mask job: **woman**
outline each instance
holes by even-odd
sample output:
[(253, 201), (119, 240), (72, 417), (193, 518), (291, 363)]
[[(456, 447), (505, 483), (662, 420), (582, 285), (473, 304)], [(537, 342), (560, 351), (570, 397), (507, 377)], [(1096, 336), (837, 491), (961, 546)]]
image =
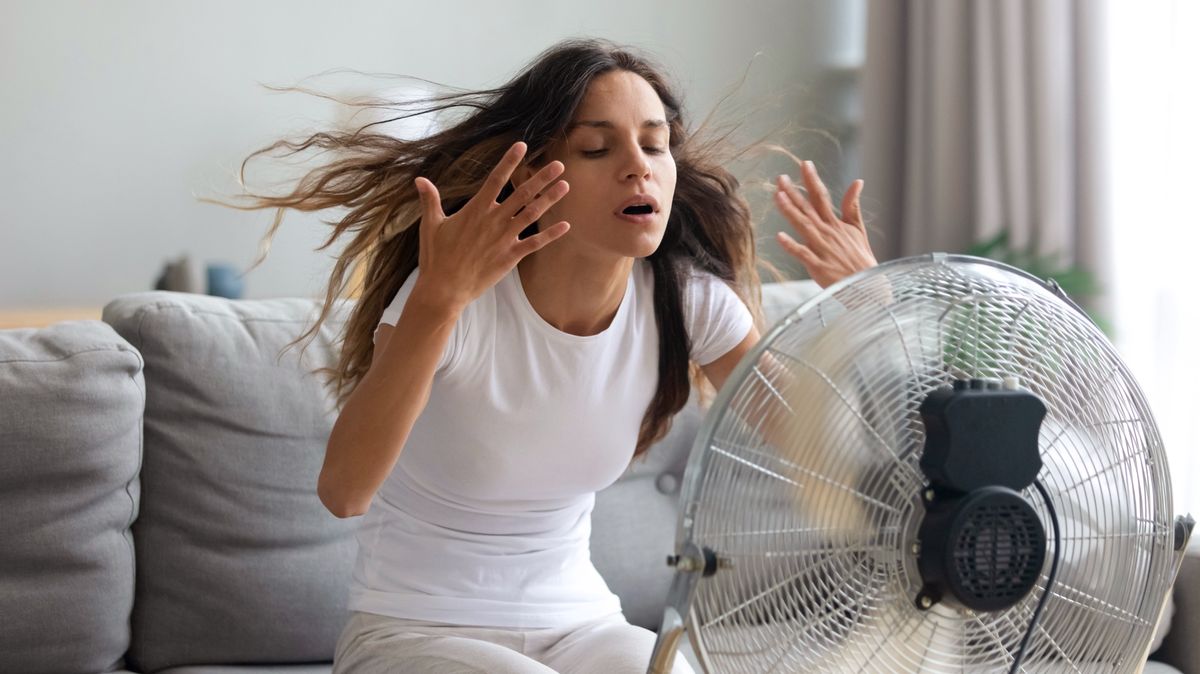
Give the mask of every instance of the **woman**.
[[(425, 140), (403, 141), (375, 134), (316, 135), (289, 150), (336, 149), (342, 158), (309, 174), (290, 196), (258, 198), (254, 206), (316, 210), (338, 205), (349, 209), (328, 241), (351, 237), (335, 268), (320, 325), (356, 265), (366, 268), (360, 298), (350, 317), (333, 385), (342, 408), (331, 434), (318, 486), (319, 498), (335, 516), (364, 516), (349, 605), (353, 613), (336, 649), (335, 672), (642, 672), (647, 665), (655, 637), (623, 620), (619, 603), (589, 561), (588, 541), (593, 497), (662, 436), (689, 396), (691, 362), (718, 388), (759, 336), (752, 319), (758, 293), (752, 222), (735, 177), (718, 165), (715, 147), (690, 137), (677, 99), (658, 70), (642, 58), (601, 41), (575, 40), (552, 46), (507, 85), (491, 91), (438, 97), (438, 107), (467, 106), (471, 115)], [(783, 234), (779, 241), (824, 285), (874, 263), (858, 209), (859, 180), (845, 194), (839, 219), (811, 164), (801, 167), (811, 201), (782, 176), (774, 202), (805, 239), (803, 245)], [(680, 658), (675, 671), (690, 671)]]

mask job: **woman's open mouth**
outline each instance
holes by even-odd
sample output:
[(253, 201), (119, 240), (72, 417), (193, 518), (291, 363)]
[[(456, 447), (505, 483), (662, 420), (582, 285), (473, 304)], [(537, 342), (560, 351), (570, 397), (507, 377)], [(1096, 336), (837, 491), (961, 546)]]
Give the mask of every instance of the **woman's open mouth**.
[(637, 224), (643, 224), (653, 222), (658, 211), (656, 199), (647, 195), (639, 194), (623, 203), (615, 213), (618, 218)]

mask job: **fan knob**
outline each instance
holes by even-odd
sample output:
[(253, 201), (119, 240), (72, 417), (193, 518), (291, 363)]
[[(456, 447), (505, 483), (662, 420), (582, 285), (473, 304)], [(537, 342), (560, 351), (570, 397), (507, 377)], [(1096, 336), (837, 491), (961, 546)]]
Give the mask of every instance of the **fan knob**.
[(729, 558), (720, 556), (714, 551), (707, 547), (697, 549), (692, 545), (693, 552), (699, 554), (675, 554), (667, 556), (667, 565), (675, 568), (679, 571), (688, 572), (700, 572), (703, 577), (709, 577), (713, 575), (720, 569), (732, 568), (733, 564)]

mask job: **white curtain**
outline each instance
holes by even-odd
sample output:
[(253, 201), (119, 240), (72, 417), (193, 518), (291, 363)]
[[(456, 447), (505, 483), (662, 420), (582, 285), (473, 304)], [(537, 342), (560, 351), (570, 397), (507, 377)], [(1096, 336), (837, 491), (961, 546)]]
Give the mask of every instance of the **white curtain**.
[[(1172, 473), (1177, 511), (1200, 515), (1200, 399), (1200, 297), (1196, 289), (1196, 255), (1200, 247), (1200, 216), (1192, 202), (1200, 176), (1200, 86), (1196, 85), (1200, 63), (1200, 4), (1192, 0), (1146, 0), (1135, 3), (1113, 3), (1109, 23), (1112, 132), (1113, 219), (1116, 250), (1115, 285), (1116, 339), (1119, 349), (1146, 393), (1162, 433)], [(1200, 548), (1200, 538), (1194, 538), (1193, 545)]]
[(956, 252), (1007, 228), (1015, 245), (1055, 254), (1094, 273), (1105, 293), (1087, 303), (1113, 324), (1115, 343), (1147, 395), (1164, 440), (1171, 468), (1177, 512), (1200, 512), (1200, 356), (1200, 294), (1195, 289), (1195, 254), (1200, 248), (1200, 216), (1190, 202), (1200, 177), (1200, 97), (1196, 71), (1200, 61), (1200, 1), (1156, 0), (1111, 3), (1104, 0), (869, 0), (863, 116), (864, 207), (873, 215), (874, 243), (882, 259), (937, 250)]
[(937, 250), (959, 252), (1006, 229), (1014, 246), (1062, 256), (1064, 264), (1076, 263), (1101, 276), (1110, 268), (1105, 178), (1106, 146), (1103, 131), (1103, 2), (1092, 0), (1014, 0), (1010, 1), (870, 0), (864, 92), (863, 147), (866, 209), (874, 214), (877, 248), (886, 259)]

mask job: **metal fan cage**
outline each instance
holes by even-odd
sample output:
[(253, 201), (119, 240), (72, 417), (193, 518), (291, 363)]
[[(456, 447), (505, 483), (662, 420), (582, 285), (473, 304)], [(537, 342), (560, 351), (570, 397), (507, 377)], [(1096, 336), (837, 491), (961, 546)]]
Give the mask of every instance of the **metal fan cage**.
[[(779, 323), (732, 375), (701, 430), (684, 479), (678, 549), (710, 548), (722, 569), (697, 583), (687, 606), (680, 606), (700, 661), (713, 672), (1007, 672), (1045, 587), (1052, 549), (1032, 592), (1008, 610), (976, 613), (945, 601), (923, 611), (913, 602), (922, 584), (916, 566), (924, 477), (918, 465), (925, 431), (917, 408), (926, 394), (957, 379), (984, 378), (1021, 386), (1041, 397), (1048, 409), (1038, 438), (1043, 465), (1039, 478), (1050, 492), (1062, 529), (1060, 570), (1024, 661), (1025, 671), (1132, 671), (1139, 665), (1171, 581), (1173, 538), (1170, 485), (1161, 439), (1141, 391), (1105, 337), (1084, 314), (1040, 282), (1012, 268), (970, 257), (934, 255), (891, 262), (835, 285)], [(1024, 494), (1050, 532), (1047, 510), (1031, 487)]]

